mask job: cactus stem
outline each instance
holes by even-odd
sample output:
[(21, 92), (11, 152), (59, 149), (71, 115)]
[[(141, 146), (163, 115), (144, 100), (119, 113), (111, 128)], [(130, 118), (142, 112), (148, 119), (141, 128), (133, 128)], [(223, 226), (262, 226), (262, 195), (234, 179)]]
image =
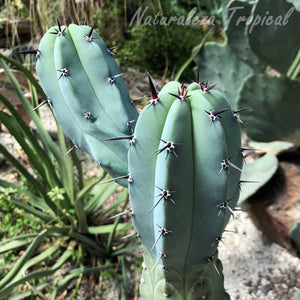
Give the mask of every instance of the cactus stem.
[(92, 33), (94, 29), (94, 26), (92, 26), (89, 32), (85, 37), (84, 35), (85, 39), (89, 42), (91, 42), (96, 38), (92, 36)]
[(128, 213), (132, 213), (133, 212), (132, 209), (128, 209), (130, 210), (127, 210), (123, 212), (117, 214), (109, 218), (110, 219), (116, 218), (116, 217), (124, 215)]
[(149, 212), (150, 213), (155, 209), (162, 199), (166, 200), (170, 200), (174, 205), (175, 203), (171, 196), (173, 195), (171, 194), (175, 192), (174, 191), (170, 191), (168, 190), (162, 189), (156, 186), (156, 188), (157, 188), (162, 192), (154, 197), (159, 197), (160, 195), (160, 198), (158, 200)]
[(38, 109), (44, 105), (47, 104), (51, 105), (51, 102), (49, 98), (48, 98), (42, 102), (34, 108), (33, 109), (32, 111), (34, 111)]
[(170, 231), (157, 224), (158, 228), (159, 226), (159, 231), (160, 233), (153, 245), (150, 250), (150, 252), (152, 251), (161, 237), (164, 236), (168, 235), (168, 234), (173, 231)]
[(214, 257), (210, 256), (206, 258), (207, 261), (212, 263), (215, 269), (219, 276), (220, 276), (219, 270), (218, 269), (213, 260), (213, 258)]
[(61, 73), (58, 79), (58, 81), (61, 77), (65, 77), (70, 75), (69, 70), (67, 68), (63, 68), (56, 71), (59, 71)]
[(225, 118), (219, 114), (221, 114), (229, 110), (229, 108), (224, 108), (226, 109), (220, 109), (216, 110), (208, 111), (205, 110), (205, 111), (209, 116), (211, 123), (210, 121), (210, 125), (215, 121), (220, 119), (218, 118)]
[(108, 78), (108, 82), (111, 84), (114, 84), (116, 82), (115, 78), (117, 78), (123, 75), (123, 73), (121, 73), (116, 75), (115, 75)]
[(166, 141), (162, 139), (160, 139), (161, 141), (165, 143), (165, 144), (162, 148), (157, 151), (156, 150), (156, 154), (159, 154), (166, 150), (166, 159), (169, 153), (173, 153), (178, 160), (178, 156), (175, 151), (175, 149), (174, 151), (176, 145), (179, 145), (179, 143), (175, 143), (170, 141)]
[(109, 53), (109, 54), (113, 56), (113, 55), (117, 55), (112, 51), (115, 49), (119, 47), (119, 45), (116, 46), (108, 48), (107, 49)]
[(133, 232), (135, 233), (129, 234), (127, 235), (121, 238), (121, 239), (125, 239), (133, 236), (139, 237), (139, 234), (137, 232)]
[(54, 32), (50, 32), (50, 34), (56, 34), (58, 36), (62, 36), (64, 33), (66, 29), (66, 27), (62, 30), (61, 31), (61, 26), (59, 20), (57, 20), (58, 26), (59, 29), (57, 30), (58, 29), (54, 29)]
[(159, 258), (154, 265), (150, 271), (151, 274), (152, 272), (156, 267), (160, 261), (162, 259), (166, 258), (167, 255), (161, 252), (159, 253), (160, 257)]
[(65, 156), (67, 156), (71, 151), (75, 149), (79, 149), (79, 147), (78, 146), (74, 144), (64, 155)]

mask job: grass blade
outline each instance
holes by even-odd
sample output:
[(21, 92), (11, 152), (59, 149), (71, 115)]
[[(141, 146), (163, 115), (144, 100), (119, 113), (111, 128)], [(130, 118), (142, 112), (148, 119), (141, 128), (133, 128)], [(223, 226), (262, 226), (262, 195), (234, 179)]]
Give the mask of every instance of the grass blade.
[(30, 245), (22, 256), (16, 263), (12, 268), (0, 282), (0, 293), (4, 287), (11, 281), (15, 278), (16, 275), (30, 258), (33, 254), (36, 249), (39, 245), (41, 241), (42, 241), (48, 236), (55, 233), (59, 234), (66, 231), (64, 230), (67, 228), (61, 228), (51, 227), (53, 228), (46, 229), (36, 236)]
[(40, 158), (44, 163), (42, 164), (46, 170), (46, 172), (49, 172), (51, 178), (53, 178), (54, 184), (61, 186), (61, 184), (57, 174), (55, 168), (53, 168), (53, 162), (50, 155), (47, 155), (48, 151), (49, 151), (48, 148), (44, 149), (42, 148), (38, 142), (38, 138), (33, 133), (30, 128), (23, 120), (13, 106), (4, 96), (0, 94), (0, 102), (7, 108), (17, 124), (25, 139), (26, 138), (27, 139), (31, 146), (37, 153)]
[(40, 160), (37, 154), (27, 143), (20, 131), (15, 125), (16, 122), (12, 118), (12, 117), (5, 113), (1, 111), (0, 112), (0, 122), (4, 124), (4, 126), (8, 129), (11, 134), (17, 141), (22, 148), (25, 153), (32, 164), (37, 171), (44, 180), (45, 182), (46, 177), (45, 172), (43, 168)]
[(112, 183), (107, 183), (109, 184), (99, 186), (99, 190), (89, 202), (86, 206), (85, 209), (87, 215), (91, 215), (96, 212), (115, 190), (118, 185), (114, 182), (110, 182)]
[(112, 232), (114, 230), (119, 231), (124, 230), (129, 230), (132, 226), (132, 224), (128, 222), (129, 223), (125, 223), (117, 224), (115, 220), (115, 223), (113, 224), (97, 226), (92, 226), (88, 227), (88, 233), (93, 234), (108, 234)]
[(115, 212), (118, 207), (128, 198), (128, 189), (124, 188), (122, 192), (113, 204), (103, 212), (103, 216), (107, 216), (111, 212)]
[(56, 206), (48, 196), (46, 192), (45, 187), (28, 172), (23, 165), (8, 152), (5, 147), (3, 147), (0, 143), (0, 153), (2, 153), (5, 158), (21, 172), (24, 177), (28, 180), (34, 188), (36, 188), (43, 197), (45, 201), (51, 210), (56, 214), (58, 210)]
[[(51, 267), (50, 269), (44, 270), (40, 270), (32, 272), (23, 276), (25, 273), (24, 269), (20, 271), (20, 276), (16, 277), (0, 291), (0, 297), (6, 296), (13, 288), (30, 280), (35, 279), (39, 279), (42, 277), (50, 276), (54, 274), (72, 255), (72, 249), (68, 249), (64, 251), (64, 252), (56, 263), (56, 264)], [(35, 260), (27, 264), (26, 269), (28, 269), (31, 263), (32, 264), (36, 264), (40, 262), (48, 256), (53, 255), (56, 251), (60, 250), (55, 246), (49, 248), (40, 255), (34, 258)]]
[(58, 294), (64, 289), (65, 289), (70, 282), (70, 281), (79, 276), (82, 274), (84, 274), (98, 271), (107, 269), (112, 267), (109, 265), (102, 265), (100, 266), (87, 268), (85, 267), (81, 267), (83, 268), (73, 270), (71, 274), (65, 275), (63, 279), (52, 294), (50, 298), (50, 300), (55, 300)]
[(29, 70), (17, 61), (0, 53), (0, 58), (10, 63), (15, 66), (18, 70), (22, 71), (24, 74), (30, 81), (35, 87), (38, 93), (45, 99), (47, 98), (43, 90), (34, 77), (30, 71), (31, 70)]
[(0, 62), (13, 87), (17, 94), (21, 102), (27, 111), (36, 126), (41, 138), (42, 144), (43, 142), (44, 147), (50, 149), (53, 154), (61, 167), (64, 163), (64, 158), (62, 154), (59, 150), (55, 143), (53, 141), (48, 133), (44, 128), (42, 123), (38, 115), (33, 109), (32, 105), (29, 102), (24, 95), (22, 90), (19, 85), (15, 77), (12, 73), (3, 59), (0, 59)]
[(34, 237), (29, 238), (20, 240), (11, 241), (4, 244), (4, 242), (2, 242), (3, 244), (0, 249), (0, 254), (16, 249), (28, 244), (32, 241)]

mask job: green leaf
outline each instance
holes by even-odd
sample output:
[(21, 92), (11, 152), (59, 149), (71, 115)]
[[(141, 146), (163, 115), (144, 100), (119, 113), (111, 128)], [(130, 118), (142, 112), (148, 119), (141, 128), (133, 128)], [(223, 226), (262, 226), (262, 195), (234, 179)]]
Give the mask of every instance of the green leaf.
[(39, 245), (41, 241), (42, 241), (48, 236), (49, 236), (54, 233), (59, 234), (66, 231), (67, 228), (61, 228), (51, 227), (53, 228), (46, 229), (41, 232), (38, 236), (34, 238), (30, 245), (21, 257), (8, 273), (5, 276), (0, 282), (0, 295), (5, 288), (8, 283), (13, 280), (18, 273), (23, 267), (31, 257), (34, 253), (36, 249)]
[[(0, 292), (0, 297), (7, 295), (13, 288), (30, 280), (35, 279), (39, 279), (43, 277), (47, 277), (52, 275), (69, 259), (72, 255), (72, 250), (70, 249), (64, 251), (64, 252), (55, 264), (51, 268), (44, 270), (39, 270), (25, 274), (25, 270), (29, 268), (31, 265), (39, 263), (44, 260), (49, 256), (54, 254), (59, 249), (55, 246), (49, 248), (45, 251), (39, 255), (29, 261), (25, 264), (23, 268), (20, 272), (19, 276), (17, 276), (8, 284)], [(59, 279), (61, 278), (56, 278)]]
[[(10, 200), (10, 201), (16, 205), (16, 206), (25, 210), (31, 214), (47, 222), (53, 221), (55, 219), (54, 216), (41, 211), (43, 208), (47, 213), (49, 209), (49, 208), (46, 204), (43, 199), (31, 193), (20, 191), (20, 193), (25, 197), (22, 199), (17, 198), (13, 194)], [(28, 198), (28, 203), (26, 202), (24, 198)], [(35, 207), (37, 206), (38, 208)]]
[(199, 44), (200, 45), (195, 46), (192, 50), (192, 52), (190, 56), (180, 68), (177, 72), (175, 76), (174, 77), (174, 81), (178, 81), (180, 78), (182, 74), (185, 70), (188, 67), (198, 54), (199, 52), (202, 48), (205, 42), (209, 36), (212, 30), (212, 27), (206, 34), (203, 38)]
[(294, 147), (294, 144), (292, 143), (281, 141), (275, 141), (266, 143), (262, 142), (249, 141), (249, 146), (255, 149), (257, 149), (256, 152), (259, 153), (270, 153), (274, 155), (278, 155), (281, 153)]
[(34, 236), (26, 239), (12, 241), (5, 243), (4, 243), (5, 241), (0, 244), (2, 244), (0, 250), (0, 254), (9, 251), (16, 249), (28, 244), (33, 240)]
[(247, 33), (249, 25), (245, 24), (247, 23), (239, 20), (246, 16), (251, 16), (251, 12), (254, 6), (248, 2), (250, 1), (241, 0), (239, 1), (231, 1), (229, 4), (228, 9), (237, 9), (230, 13), (233, 14), (226, 30), (227, 43), (233, 52), (240, 60), (244, 62), (252, 68), (259, 71), (265, 69), (267, 63), (262, 63), (258, 58), (253, 52), (250, 47), (249, 40)]
[(16, 167), (25, 177), (32, 185), (32, 186), (36, 188), (43, 197), (45, 201), (51, 210), (55, 213), (57, 213), (57, 208), (56, 206), (47, 195), (44, 185), (43, 187), (40, 182), (33, 177), (20, 162), (16, 159), (0, 144), (0, 153), (2, 153), (8, 161)]
[(117, 214), (116, 209), (124, 202), (125, 202), (128, 197), (128, 189), (124, 188), (122, 192), (110, 207), (106, 209), (103, 213), (104, 216), (106, 216), (110, 214), (112, 212), (113, 215)]
[(299, 222), (295, 224), (294, 224), (289, 233), (290, 237), (300, 246), (300, 222)]
[(269, 142), (279, 140), (288, 141), (299, 145), (300, 137), (300, 120), (299, 116), (300, 106), (299, 96), (300, 82), (290, 80), (290, 79), (278, 77), (273, 77), (269, 75), (251, 75), (245, 79), (239, 95), (238, 104), (238, 108), (249, 107), (253, 109), (243, 113), (242, 119), (247, 126), (244, 126), (244, 130), (251, 139), (261, 142)]
[(294, 296), (294, 299), (292, 300), (300, 300), (300, 290), (297, 290)]
[(117, 256), (122, 255), (129, 252), (130, 251), (131, 251), (141, 246), (141, 244), (140, 243), (136, 243), (136, 244), (128, 246), (129, 247), (124, 247), (120, 249), (113, 252), (112, 255), (113, 256)]
[[(112, 224), (108, 225), (104, 225), (91, 227), (88, 227), (88, 233), (93, 234), (108, 234), (114, 229), (115, 225), (116, 224)], [(132, 224), (130, 223), (120, 223), (122, 224), (118, 224), (116, 228), (116, 231), (127, 230), (131, 228), (132, 226)]]
[(22, 90), (19, 85), (16, 79), (12, 73), (3, 59), (0, 59), (0, 62), (8, 77), (21, 102), (32, 119), (38, 131), (41, 138), (41, 140), (45, 149), (50, 149), (53, 154), (61, 166), (63, 166), (64, 162), (64, 157), (60, 152), (56, 145), (51, 138), (47, 131), (46, 131), (38, 114), (34, 111), (32, 106), (24, 95)]
[(61, 281), (55, 290), (51, 295), (50, 300), (55, 300), (58, 294), (68, 285), (70, 281), (79, 276), (82, 274), (91, 273), (91, 272), (95, 272), (106, 269), (111, 268), (111, 266), (109, 265), (100, 265), (100, 266), (88, 268), (84, 268), (76, 269), (72, 270), (70, 274), (64, 276), (63, 280), (61, 280)]
[(93, 197), (87, 204), (85, 208), (85, 211), (87, 215), (91, 215), (97, 211), (107, 199), (115, 190), (118, 185), (116, 183), (112, 182), (108, 183), (104, 184), (106, 185), (99, 185), (98, 190), (95, 190), (95, 193)]
[[(258, 2), (253, 13), (254, 20), (249, 27), (248, 33), (250, 45), (252, 50), (259, 58), (261, 60), (268, 64), (273, 68), (282, 73), (286, 73), (293, 62), (299, 49), (300, 41), (299, 22), (300, 14), (291, 3), (284, 0), (279, 0), (275, 1), (271, 0), (258, 1)], [(273, 22), (268, 25), (264, 24), (261, 26), (263, 17), (272, 15)], [(260, 17), (259, 25), (254, 26), (256, 18), (258, 21)], [(269, 15), (265, 14), (269, 10)], [(278, 24), (279, 20), (281, 25)], [(277, 25), (275, 22), (277, 19)]]
[(35, 136), (29, 126), (25, 123), (13, 106), (4, 96), (0, 94), (0, 102), (7, 108), (17, 124), (20, 131), (24, 137), (28, 141), (30, 145), (37, 153), (39, 158), (43, 161), (42, 165), (48, 175), (49, 172), (49, 183), (59, 185), (61, 185), (61, 183), (56, 172), (55, 168), (53, 168), (52, 155), (47, 155), (49, 150), (46, 146), (46, 148), (42, 148), (37, 139), (39, 137)]
[(213, 42), (208, 42), (203, 48), (195, 59), (195, 64), (199, 67), (200, 75), (200, 81), (207, 80), (213, 84), (218, 84), (214, 89), (221, 91), (229, 102), (233, 108), (235, 108), (238, 95), (238, 91), (245, 77), (253, 72), (252, 68), (251, 68), (237, 57), (226, 43), (222, 44), (223, 45)]
[(17, 61), (11, 58), (0, 53), (0, 58), (10, 63), (15, 66), (18, 70), (22, 71), (28, 79), (34, 85), (37, 90), (38, 93), (45, 99), (47, 98), (43, 90), (38, 83), (30, 71), (25, 67)]
[(0, 112), (0, 122), (4, 124), (4, 126), (8, 129), (11, 134), (17, 141), (20, 145), (30, 161), (31, 161), (34, 167), (38, 172), (44, 180), (46, 178), (45, 174), (45, 170), (44, 170), (39, 157), (35, 151), (28, 144), (21, 133), (19, 129), (16, 125), (17, 125), (13, 118), (7, 114), (1, 111)]
[(253, 195), (270, 180), (277, 170), (279, 164), (278, 160), (276, 156), (272, 154), (266, 154), (258, 159), (243, 165), (243, 172), (241, 177), (241, 181), (256, 181), (254, 182), (249, 182), (241, 183), (241, 190), (238, 204), (241, 205), (251, 196)]

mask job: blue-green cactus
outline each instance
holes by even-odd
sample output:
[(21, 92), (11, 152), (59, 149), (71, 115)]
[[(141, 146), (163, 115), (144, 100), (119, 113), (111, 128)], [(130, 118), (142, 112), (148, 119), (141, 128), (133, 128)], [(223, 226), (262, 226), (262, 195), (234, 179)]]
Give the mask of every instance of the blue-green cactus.
[(223, 287), (222, 265), (217, 258), (217, 247), (225, 227), (233, 211), (239, 196), (239, 185), (242, 163), (240, 130), (236, 114), (221, 93), (212, 90), (205, 81), (193, 83), (187, 87), (176, 82), (169, 82), (157, 96), (153, 93), (153, 98), (141, 113), (135, 129), (135, 142), (129, 153), (129, 169), (130, 179), (129, 191), (132, 208), (132, 220), (137, 233), (145, 249), (145, 265), (141, 287), (142, 299), (225, 299), (229, 298)]
[[(138, 114), (131, 101), (119, 68), (112, 55), (111, 51), (106, 46), (101, 37), (89, 26), (71, 24), (67, 27), (58, 25), (50, 28), (41, 41), (37, 55), (36, 69), (43, 89), (53, 109), (55, 117), (65, 132), (76, 146), (90, 153), (100, 165), (114, 177), (122, 176), (127, 174), (127, 154), (128, 144), (126, 140), (121, 139), (113, 143), (107, 139), (112, 136), (124, 137), (132, 134), (134, 126), (133, 120), (138, 119)], [(124, 185), (128, 181), (122, 181)]]

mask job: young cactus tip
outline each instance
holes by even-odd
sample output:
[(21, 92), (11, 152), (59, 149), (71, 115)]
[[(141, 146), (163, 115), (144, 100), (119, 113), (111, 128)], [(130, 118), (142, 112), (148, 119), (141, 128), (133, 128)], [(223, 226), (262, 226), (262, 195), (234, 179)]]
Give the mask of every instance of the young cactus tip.
[[(107, 48), (104, 42), (95, 29), (84, 24), (64, 26), (58, 21), (58, 25), (49, 29), (42, 39), (38, 49), (28, 52), (37, 56), (36, 69), (41, 85), (51, 104), (54, 115), (60, 125), (66, 134), (78, 148), (88, 152), (113, 177), (120, 178), (128, 173), (128, 160), (127, 156), (128, 144), (126, 139), (114, 137), (132, 136), (135, 124), (132, 120), (137, 120), (139, 114), (132, 103), (120, 70), (112, 55), (112, 50)], [(128, 182), (125, 178), (117, 181), (126, 187)], [(133, 145), (133, 139), (129, 140)]]

